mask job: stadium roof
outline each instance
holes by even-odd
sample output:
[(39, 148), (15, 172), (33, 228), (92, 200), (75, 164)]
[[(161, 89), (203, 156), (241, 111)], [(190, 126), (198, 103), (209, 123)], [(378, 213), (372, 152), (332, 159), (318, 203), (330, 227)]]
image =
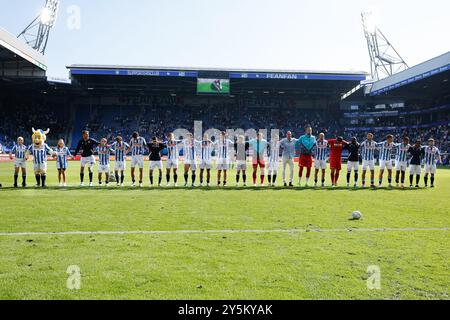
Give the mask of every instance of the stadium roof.
[(308, 75), (341, 76), (347, 79), (365, 80), (368, 74), (367, 72), (361, 71), (328, 71), (306, 70), (286, 70), (264, 69), (253, 69), (231, 68), (206, 68), (184, 67), (172, 67), (150, 66), (133, 66), (111, 65), (74, 64), (66, 67), (74, 74), (80, 74), (84, 73), (95, 74), (107, 74), (108, 71), (121, 71), (121, 72), (129, 70), (131, 75), (140, 71), (166, 71), (164, 72), (173, 71), (184, 71), (196, 73), (209, 72), (208, 71), (229, 73), (232, 77), (237, 73), (246, 73), (250, 75), (264, 74), (275, 75), (282, 75), (286, 74), (307, 76)]
[(429, 60), (386, 78), (366, 85), (362, 85), (355, 88), (343, 97), (343, 99), (360, 99), (364, 97), (381, 98), (395, 98), (434, 97), (442, 95), (450, 94), (450, 51), (444, 54)]
[(25, 77), (43, 77), (47, 68), (45, 61), (44, 56), (33, 49), (2, 28), (0, 28), (0, 77), (4, 78)]
[(273, 93), (282, 94), (296, 94), (312, 96), (325, 96), (339, 99), (342, 94), (366, 79), (367, 73), (363, 72), (343, 72), (321, 71), (289, 70), (224, 69), (214, 68), (159, 67), (129, 66), (80, 65), (72, 65), (67, 67), (70, 71), (71, 78), (74, 84), (86, 89), (99, 91), (111, 90), (118, 91), (139, 91), (167, 93), (196, 93), (197, 78), (231, 79), (231, 95), (248, 93), (263, 94)]

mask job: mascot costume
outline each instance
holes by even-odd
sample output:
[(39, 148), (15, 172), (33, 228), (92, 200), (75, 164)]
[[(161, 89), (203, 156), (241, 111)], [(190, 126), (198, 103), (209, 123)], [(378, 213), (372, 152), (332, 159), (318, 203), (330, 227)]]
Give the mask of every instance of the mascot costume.
[(32, 130), (33, 133), (32, 138), (33, 144), (29, 148), (29, 153), (33, 156), (34, 170), (35, 175), (37, 184), (35, 185), (38, 187), (46, 187), (46, 182), (47, 160), (47, 154), (54, 154), (51, 148), (45, 143), (46, 139), (46, 135), (51, 131), (48, 129), (45, 131), (39, 129), (35, 130), (33, 127)]

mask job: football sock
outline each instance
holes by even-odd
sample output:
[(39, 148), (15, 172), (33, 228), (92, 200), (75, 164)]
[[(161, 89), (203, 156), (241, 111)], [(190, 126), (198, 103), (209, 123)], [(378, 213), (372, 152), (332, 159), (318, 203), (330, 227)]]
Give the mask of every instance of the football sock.
[(392, 182), (392, 177), (388, 177), (388, 183), (391, 184)]
[(416, 185), (418, 185), (420, 181), (420, 175), (416, 175)]
[(153, 184), (153, 176), (151, 173), (150, 178), (150, 182), (152, 186)]
[(336, 185), (339, 178), (339, 172), (337, 172), (335, 173), (335, 177), (334, 184)]
[(264, 178), (265, 176), (264, 175), (260, 175), (260, 181), (262, 185), (264, 182)]
[(188, 181), (188, 174), (186, 173), (185, 172), (184, 177), (185, 183), (189, 182)]
[(355, 185), (358, 181), (358, 174), (357, 170), (354, 174), (354, 179)]
[(240, 178), (240, 174), (238, 174), (240, 173), (236, 174), (236, 183), (239, 183)]
[(41, 177), (40, 174), (36, 174), (35, 176), (38, 187), (39, 186), (41, 181)]
[(174, 174), (174, 183), (177, 183), (178, 178), (178, 174)]
[(410, 178), (410, 184), (412, 187), (413, 183), (413, 180), (414, 176), (412, 175), (411, 174), (409, 180)]
[(161, 185), (162, 180), (162, 176), (161, 173), (158, 177), (158, 185)]
[(170, 181), (170, 174), (166, 174), (166, 182), (169, 183)]
[(267, 177), (268, 177), (268, 181), (270, 185), (271, 184), (272, 178), (272, 177), (269, 173)]
[(334, 172), (331, 172), (330, 174), (332, 185), (334, 185), (334, 180), (335, 176)]
[(425, 176), (424, 178), (425, 186), (429, 185), (428, 184), (428, 176)]
[(22, 185), (25, 186), (26, 184), (26, 175), (22, 175)]
[(84, 173), (80, 173), (80, 182), (83, 183), (84, 179)]
[(347, 183), (350, 183), (350, 178), (351, 174), (349, 171), (347, 174)]
[(405, 181), (405, 173), (403, 170), (401, 173), (401, 183), (403, 184)]
[(93, 173), (91, 172), (89, 172), (89, 181), (92, 182), (93, 180)]
[(434, 184), (434, 178), (435, 180), (434, 174), (431, 174), (430, 180), (432, 187)]
[(276, 183), (277, 175), (278, 174), (274, 174), (272, 177), (272, 183), (275, 184)]
[(124, 176), (125, 178), (124, 174), (121, 174), (121, 183), (125, 182), (124, 181)]
[(18, 176), (16, 173), (14, 176), (14, 184), (16, 187), (17, 184)]
[(194, 184), (196, 179), (196, 174), (194, 170), (192, 173), (192, 178), (191, 176), (192, 180), (192, 184)]
[(116, 183), (119, 183), (119, 175), (117, 172), (115, 175)]
[(255, 170), (253, 173), (253, 183), (256, 184), (256, 182), (257, 174)]
[(41, 177), (42, 186), (45, 186), (46, 179), (46, 175), (44, 174), (42, 174)]
[(246, 183), (246, 174), (243, 174), (242, 178), (243, 176), (243, 183)]
[(395, 181), (398, 185), (399, 181), (400, 172), (398, 171), (397, 170), (395, 178)]

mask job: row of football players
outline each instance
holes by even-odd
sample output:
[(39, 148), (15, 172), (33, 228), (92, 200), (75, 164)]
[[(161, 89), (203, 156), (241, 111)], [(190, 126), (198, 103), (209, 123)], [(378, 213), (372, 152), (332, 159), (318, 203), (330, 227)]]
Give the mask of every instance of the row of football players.
[[(219, 139), (213, 142), (205, 135), (202, 141), (196, 141), (190, 133), (184, 140), (176, 140), (173, 134), (169, 134), (165, 143), (160, 142), (155, 136), (149, 144), (138, 133), (134, 133), (129, 145), (119, 136), (111, 146), (105, 138), (99, 142), (89, 137), (89, 131), (84, 131), (73, 156), (65, 145), (63, 139), (59, 141), (57, 148), (53, 150), (46, 145), (38, 148), (34, 146), (26, 147), (22, 138), (18, 138), (18, 143), (12, 150), (10, 156), (12, 160), (15, 154), (15, 164), (14, 185), (17, 186), (19, 170), (22, 170), (22, 185), (26, 186), (26, 160), (29, 153), (33, 156), (34, 168), (37, 184), (45, 185), (47, 165), (47, 152), (55, 157), (59, 181), (62, 186), (66, 185), (66, 171), (69, 159), (81, 152), (80, 184), (84, 185), (84, 169), (88, 166), (90, 186), (93, 179), (93, 168), (96, 163), (94, 152), (98, 153), (99, 162), (98, 175), (99, 183), (102, 184), (102, 176), (105, 175), (105, 184), (109, 185), (110, 155), (115, 154), (115, 180), (118, 185), (123, 185), (126, 168), (126, 155), (131, 153), (131, 170), (132, 186), (136, 185), (136, 168), (139, 169), (139, 186), (143, 185), (144, 154), (149, 153), (150, 169), (150, 185), (154, 184), (153, 175), (154, 170), (159, 170), (158, 185), (161, 185), (163, 166), (161, 156), (161, 151), (167, 148), (166, 181), (169, 186), (172, 172), (175, 186), (178, 179), (178, 166), (180, 150), (184, 151), (184, 182), (188, 185), (189, 171), (191, 171), (191, 185), (195, 186), (197, 172), (200, 168), (200, 186), (205, 182), (204, 177), (206, 171), (206, 185), (210, 186), (212, 163), (212, 150), (216, 152), (217, 181), (219, 185), (227, 183), (227, 173), (233, 161), (237, 170), (236, 180), (238, 184), (242, 175), (243, 185), (246, 186), (247, 159), (250, 148), (252, 152), (253, 182), (255, 186), (259, 168), (260, 184), (264, 185), (266, 162), (268, 162), (268, 185), (275, 186), (281, 153), (283, 181), (285, 186), (293, 186), (294, 158), (298, 155), (296, 150), (300, 149), (299, 170), (299, 184), (301, 184), (303, 173), (306, 168), (306, 186), (308, 186), (314, 159), (314, 182), (317, 187), (319, 172), (322, 171), (321, 184), (325, 185), (325, 171), (329, 157), (332, 186), (337, 186), (342, 162), (342, 153), (345, 148), (349, 151), (347, 170), (347, 185), (350, 185), (351, 170), (354, 170), (354, 187), (358, 182), (359, 157), (362, 157), (362, 186), (366, 184), (366, 171), (370, 169), (370, 186), (374, 187), (375, 150), (379, 152), (379, 185), (382, 186), (384, 171), (387, 170), (389, 187), (392, 183), (392, 156), (395, 152), (396, 183), (404, 186), (406, 170), (409, 165), (410, 186), (413, 186), (413, 179), (416, 175), (416, 188), (419, 184), (422, 161), (425, 165), (425, 186), (429, 185), (427, 176), (431, 175), (430, 182), (434, 187), (434, 176), (436, 172), (436, 162), (440, 160), (439, 150), (434, 146), (434, 140), (430, 139), (427, 146), (422, 146), (419, 140), (412, 147), (406, 136), (401, 143), (393, 143), (394, 138), (390, 135), (382, 142), (378, 143), (373, 140), (373, 134), (368, 134), (366, 140), (360, 144), (354, 137), (350, 143), (340, 137), (327, 140), (322, 132), (317, 139), (312, 134), (312, 128), (307, 126), (305, 134), (298, 139), (293, 138), (291, 131), (280, 141), (278, 137), (273, 137), (269, 144), (261, 133), (247, 143), (242, 135), (234, 142), (227, 138), (227, 134), (222, 132)], [(290, 173), (287, 181), (287, 169)]]

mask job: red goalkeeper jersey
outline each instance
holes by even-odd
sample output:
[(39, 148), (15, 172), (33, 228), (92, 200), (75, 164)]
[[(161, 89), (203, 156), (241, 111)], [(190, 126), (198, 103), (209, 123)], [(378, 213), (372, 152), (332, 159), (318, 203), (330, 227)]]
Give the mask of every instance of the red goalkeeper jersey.
[(329, 139), (328, 142), (328, 144), (330, 148), (330, 162), (335, 162), (333, 163), (340, 162), (341, 162), (342, 157), (343, 147), (349, 143), (344, 140), (342, 142), (338, 142), (337, 139)]

